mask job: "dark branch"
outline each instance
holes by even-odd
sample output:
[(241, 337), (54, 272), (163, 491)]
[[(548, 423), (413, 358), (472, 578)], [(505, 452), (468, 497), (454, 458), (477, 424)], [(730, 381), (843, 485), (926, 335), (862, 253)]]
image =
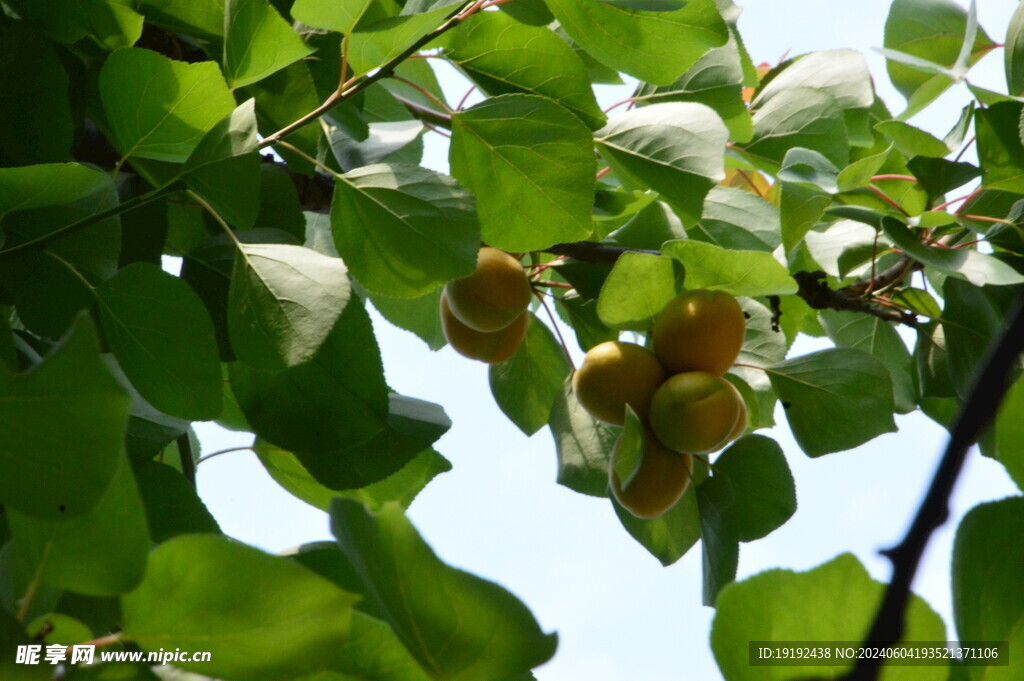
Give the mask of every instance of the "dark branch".
[(192, 445), (188, 431), (179, 436), (176, 441), (178, 449), (180, 462), (182, 473), (186, 480), (194, 487), (196, 484), (196, 468)]
[(651, 250), (627, 248), (592, 242), (578, 242), (558, 244), (544, 250), (550, 253), (567, 256), (585, 262), (612, 264), (622, 255), (627, 252), (635, 252), (656, 255), (661, 255), (659, 251)]
[[(870, 631), (865, 640), (865, 647), (891, 647), (901, 639), (904, 629), (904, 617), (911, 594), (911, 586), (922, 555), (934, 531), (947, 521), (949, 514), (949, 500), (969, 450), (995, 415), (1008, 387), (1013, 366), (1024, 349), (1024, 294), (1020, 294), (1001, 337), (992, 345), (952, 430), (950, 439), (928, 491), (909, 530), (900, 544), (885, 552), (893, 564), (893, 574)], [(847, 681), (875, 681), (880, 671), (881, 658), (860, 659)]]
[(812, 308), (818, 310), (830, 309), (835, 310), (860, 312), (872, 315), (889, 322), (900, 323), (913, 327), (917, 326), (916, 317), (910, 313), (881, 307), (874, 304), (868, 299), (850, 292), (860, 290), (861, 286), (857, 284), (838, 290), (830, 289), (825, 280), (825, 273), (818, 271), (813, 272), (799, 272), (793, 275), (799, 286), (798, 295)]

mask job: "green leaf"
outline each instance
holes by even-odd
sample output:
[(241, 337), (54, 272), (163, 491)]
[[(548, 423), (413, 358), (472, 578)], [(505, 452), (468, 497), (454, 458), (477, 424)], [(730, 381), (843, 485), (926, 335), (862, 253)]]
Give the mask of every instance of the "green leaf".
[(425, 129), (421, 120), (406, 120), (368, 123), (366, 140), (360, 141), (348, 135), (347, 131), (339, 127), (329, 127), (328, 137), (332, 152), (340, 167), (346, 171), (384, 162), (418, 140)]
[(612, 499), (612, 503), (619, 520), (630, 535), (664, 566), (671, 565), (680, 559), (700, 539), (701, 531), (696, 493), (692, 484), (678, 502), (666, 513), (652, 520), (639, 519)]
[(17, 0), (14, 4), (22, 18), (41, 24), (46, 32), (56, 41), (71, 45), (86, 36), (93, 38), (98, 45), (108, 50), (114, 50), (134, 44), (140, 37), (143, 27), (143, 16), (122, 0), (59, 0), (41, 3), (30, 0)]
[(213, 326), (200, 299), (186, 283), (153, 265), (137, 263), (124, 268), (96, 289), (105, 337), (113, 353), (132, 384), (148, 402), (162, 412), (189, 420), (212, 420), (221, 410), (221, 373)]
[(331, 528), (342, 550), (349, 559), (397, 635), (430, 675), (452, 681), (491, 681), (521, 674), (551, 658), (557, 645), (557, 635), (545, 635), (525, 605), (498, 585), (444, 564), (423, 540), (397, 504), (387, 504), (374, 513), (356, 502), (338, 499), (331, 507)]
[(689, 70), (671, 84), (662, 86), (656, 86), (642, 83), (635, 94), (639, 104), (666, 102), (695, 102), (709, 106), (721, 117), (729, 129), (731, 138), (739, 143), (749, 141), (753, 131), (751, 115), (742, 98), (743, 78), (742, 60), (736, 37), (731, 34), (726, 46), (714, 48), (705, 53)]
[(185, 535), (167, 541), (152, 552), (145, 579), (137, 589), (122, 598), (125, 635), (146, 651), (179, 648), (201, 648), (211, 654), (208, 662), (176, 662), (176, 666), (186, 670), (243, 681), (290, 680), (327, 666), (349, 635), (352, 606), (357, 598), (294, 562), (215, 535)]
[(386, 18), (375, 22), (359, 21), (359, 26), (349, 36), (349, 63), (353, 76), (364, 74), (391, 61), (406, 51), (432, 31), (441, 26), (449, 16), (455, 13), (459, 8), (450, 6), (442, 6), (424, 13)]
[(775, 97), (789, 90), (799, 88), (810, 88), (830, 95), (841, 109), (870, 109), (874, 103), (875, 95), (866, 60), (861, 53), (851, 49), (834, 49), (818, 51), (795, 59), (772, 79), (766, 83), (752, 103), (753, 109), (759, 109)]
[(313, 52), (291, 28), (267, 0), (227, 0), (225, 7), (225, 34), (223, 63), (227, 81), (232, 90), (258, 81), (309, 55)]
[(618, 331), (609, 328), (598, 318), (597, 301), (584, 299), (577, 291), (569, 291), (556, 300), (556, 308), (563, 320), (571, 326), (575, 334), (579, 346), (583, 351), (588, 351), (595, 346), (606, 341), (617, 340), (619, 335)]
[(443, 288), (439, 288), (423, 296), (416, 298), (393, 298), (369, 293), (368, 298), (376, 310), (391, 324), (414, 334), (426, 343), (430, 349), (435, 351), (445, 346), (447, 342), (442, 329), (438, 312)]
[(371, 165), (337, 177), (331, 211), (334, 240), (339, 253), (360, 283), (375, 293), (403, 298), (423, 296), (450, 280), (467, 276), (475, 270), (480, 238), (472, 197), (452, 178), (424, 168), (394, 165)]
[(558, 463), (558, 483), (578, 493), (601, 497), (608, 497), (609, 466), (610, 453), (619, 435), (616, 429), (594, 418), (578, 401), (571, 385), (571, 380), (566, 379), (552, 409), (549, 425), (554, 440)]
[(976, 373), (985, 357), (992, 339), (998, 337), (1003, 327), (1003, 314), (983, 289), (955, 278), (946, 278), (942, 288), (942, 295), (945, 305), (942, 317), (945, 344), (946, 362), (951, 380), (957, 394), (963, 399), (967, 398), (973, 385)]
[(949, 274), (964, 278), (976, 286), (992, 285), (1001, 286), (1024, 283), (1024, 276), (1004, 262), (990, 255), (966, 248), (956, 249), (926, 246), (918, 238), (907, 226), (895, 219), (886, 217), (882, 222), (883, 229), (893, 242), (907, 254), (920, 262)]
[(91, 510), (74, 518), (54, 520), (34, 518), (11, 508), (7, 515), (17, 557), (48, 585), (92, 596), (112, 596), (132, 590), (140, 583), (145, 572), (150, 543), (145, 511), (127, 457), (118, 458), (116, 473), (105, 493)]
[(228, 323), (232, 346), (238, 358), (256, 368), (270, 370), (294, 367), (307, 361), (315, 355), (348, 304), (352, 292), (346, 268), (340, 259), (326, 256), (304, 247), (280, 244), (240, 244), (232, 275), (228, 314)]
[(1005, 397), (999, 411), (995, 426), (996, 442), (999, 459), (1006, 468), (1011, 477), (1020, 489), (1024, 489), (1024, 449), (1019, 444), (1024, 441), (1024, 419), (1019, 418), (1024, 411), (1024, 379), (1018, 379), (1011, 388)]
[(597, 60), (617, 71), (622, 71), (639, 79), (657, 85), (667, 85), (675, 80), (697, 62), (708, 50), (726, 44), (729, 34), (713, 0), (690, 0), (681, 10), (653, 12), (627, 8), (593, 0), (548, 0), (547, 5), (561, 26), (572, 39)]
[(733, 519), (738, 539), (744, 543), (763, 538), (783, 525), (797, 510), (797, 501), (794, 481), (782, 449), (775, 440), (759, 435), (751, 435), (737, 440), (714, 463), (716, 477), (721, 476), (727, 479), (733, 493), (733, 501), (726, 511)]
[(11, 168), (0, 168), (0, 219), (13, 212), (59, 205), (78, 201), (109, 192), (114, 188), (108, 174), (91, 167), (75, 163), (54, 163)]
[(951, 150), (942, 141), (925, 131), (898, 120), (882, 121), (875, 125), (874, 129), (880, 132), (893, 142), (897, 150), (909, 158), (919, 156), (942, 158), (949, 154)]
[(601, 289), (597, 304), (597, 312), (601, 322), (612, 328), (644, 331), (648, 329), (654, 318), (677, 293), (679, 278), (676, 273), (677, 265), (670, 257), (633, 252), (626, 252), (619, 257)]
[(526, 336), (516, 353), (506, 361), (489, 366), (489, 382), (494, 399), (505, 415), (525, 434), (531, 435), (548, 423), (552, 408), (562, 389), (563, 382), (570, 369), (562, 348), (552, 331), (531, 313)]
[(696, 487), (696, 495), (700, 517), (703, 565), (703, 602), (705, 606), (713, 607), (722, 588), (734, 581), (738, 565), (739, 543), (734, 515), (730, 512), (734, 501), (734, 492), (728, 479), (715, 475)]
[(975, 121), (980, 166), (983, 172), (982, 183), (986, 189), (1009, 191), (1019, 194), (1024, 193), (1024, 140), (1022, 140), (1020, 121), (1024, 110), (1024, 104), (1017, 102), (1000, 102), (977, 112)]
[(878, 358), (889, 370), (893, 383), (895, 409), (899, 413), (909, 413), (917, 407), (911, 372), (911, 357), (909, 352), (893, 326), (879, 318), (861, 313), (830, 310), (824, 310), (819, 313), (819, 319), (830, 339), (838, 346), (862, 350)]
[[(839, 348), (815, 352), (765, 368), (783, 406), (794, 437), (805, 453), (812, 457), (853, 448), (887, 432), (895, 432), (892, 382), (887, 367), (878, 359), (860, 350)], [(829, 428), (821, 428), (826, 422)]]
[(384, 18), (381, 3), (377, 3), (372, 0), (296, 0), (291, 9), (291, 16), (309, 26), (335, 31), (342, 34), (349, 34), (360, 23)]
[[(261, 133), (266, 137), (283, 128), (314, 110), (321, 104), (310, 68), (317, 61), (303, 60), (292, 64), (249, 87), (257, 102), (257, 113)], [(319, 146), (323, 136), (321, 125), (306, 125), (288, 136), (289, 143), (311, 157), (319, 159)], [(316, 168), (309, 160), (281, 145), (274, 148), (286, 162), (291, 170), (312, 176)], [(331, 88), (337, 87), (337, 70), (331, 73), (333, 80)], [(317, 55), (324, 61), (328, 61), (327, 55)], [(338, 113), (341, 107), (333, 111)]]
[(6, 651), (4, 655), (0, 657), (0, 673), (6, 681), (50, 681), (52, 677), (52, 671), (48, 665), (39, 664), (35, 665), (20, 664), (16, 662), (15, 652), (19, 646), (37, 644), (35, 639), (26, 632), (19, 621), (5, 610), (0, 607), (0, 649)]
[(830, 196), (813, 188), (784, 182), (777, 185), (781, 187), (780, 212), (783, 246), (787, 253), (797, 246), (808, 232), (816, 224), (832, 201)]
[(209, 165), (257, 151), (258, 145), (258, 129), (255, 110), (256, 99), (247, 99), (206, 133), (187, 161), (183, 169), (184, 174)]
[(726, 249), (773, 252), (781, 243), (781, 225), (779, 209), (764, 199), (750, 192), (729, 187), (715, 187), (709, 193), (705, 201), (700, 222), (688, 232), (692, 238), (708, 242)]
[(178, 535), (192, 533), (220, 533), (219, 525), (198, 495), (195, 487), (171, 466), (153, 461), (148, 461), (136, 470), (135, 476), (144, 505), (150, 534), (154, 543), (161, 543)]
[(1018, 6), (1011, 19), (1007, 29), (1004, 52), (1005, 68), (1008, 93), (1013, 96), (1024, 96), (1024, 6)]
[(686, 289), (706, 288), (725, 291), (737, 296), (750, 296), (783, 295), (796, 293), (797, 285), (788, 272), (771, 254), (759, 251), (726, 250), (713, 245), (693, 240), (666, 242), (662, 252), (683, 263), (686, 271)]
[(431, 447), (422, 451), (396, 472), (381, 480), (362, 488), (340, 492), (325, 487), (313, 478), (294, 454), (258, 439), (253, 449), (272, 478), (292, 495), (321, 510), (328, 511), (332, 498), (341, 497), (353, 499), (373, 508), (378, 508), (386, 503), (397, 502), (404, 508), (408, 507), (423, 488), (436, 476), (451, 469), (451, 464)]
[(582, 240), (591, 233), (591, 210), (596, 169), (590, 132), (577, 117), (554, 101), (534, 95), (510, 94), (492, 98), (453, 116), (453, 128), (449, 159), (453, 173), (476, 197), (483, 240), (494, 247), (510, 251), (523, 251), (543, 249), (557, 243)]
[[(892, 3), (885, 25), (884, 46), (886, 50), (888, 73), (893, 84), (908, 101), (908, 108), (899, 118), (906, 119), (922, 109), (953, 84), (954, 80), (948, 70), (954, 67), (960, 58), (968, 26), (968, 16), (964, 9), (952, 0), (896, 0)], [(994, 45), (983, 30), (978, 29), (968, 50), (968, 64), (977, 63)], [(896, 61), (894, 52), (901, 53), (906, 57)]]
[(576, 115), (591, 129), (600, 128), (606, 121), (606, 117), (599, 108), (582, 62), (569, 45), (548, 28), (528, 26), (501, 12), (485, 12), (472, 16), (451, 32), (445, 56), (468, 76), (488, 95), (521, 93), (545, 96), (557, 101)]
[(235, 103), (216, 63), (207, 61), (193, 64), (175, 61), (149, 50), (125, 47), (107, 58), (99, 75), (99, 93), (111, 132), (114, 145), (123, 156), (171, 162), (184, 162), (197, 147), (205, 134), (235, 109)]
[(216, 40), (224, 35), (225, 0), (207, 0), (198, 3), (191, 0), (141, 0), (140, 6), (148, 22), (188, 35), (210, 40)]
[(781, 91), (770, 99), (754, 114), (754, 134), (752, 140), (742, 148), (746, 153), (768, 162), (769, 170), (781, 163), (790, 149), (801, 147), (818, 152), (839, 169), (848, 164), (849, 147), (844, 116), (835, 99), (824, 91), (808, 88), (793, 88)]
[[(779, 569), (769, 570), (727, 587), (719, 596), (711, 632), (711, 647), (725, 681), (742, 681), (753, 678), (776, 681), (807, 676), (807, 668), (799, 669), (783, 666), (751, 667), (750, 662), (750, 646), (763, 642), (766, 647), (777, 641), (860, 641), (871, 624), (883, 594), (883, 585), (873, 580), (858, 559), (851, 554), (842, 554), (831, 561), (806, 572)], [(945, 641), (947, 636), (942, 620), (920, 597), (912, 595), (908, 608), (903, 641)], [(949, 673), (948, 667), (897, 667), (883, 666), (883, 677), (889, 681), (944, 681)], [(852, 666), (852, 660), (831, 666), (814, 666), (812, 676), (833, 679), (841, 678)]]
[(595, 133), (595, 141), (612, 166), (644, 185), (658, 192), (676, 208), (685, 224), (691, 225), (699, 219), (704, 200), (709, 190), (725, 178), (724, 151), (729, 132), (715, 111), (704, 105), (695, 103), (664, 103), (646, 106), (612, 118), (606, 126)]
[(35, 33), (16, 24), (5, 29), (0, 47), (0, 91), (5, 93), (0, 102), (0, 120), (4, 121), (5, 133), (0, 141), (0, 158), (4, 158), (7, 165), (23, 165), (61, 161), (67, 158), (73, 141), (72, 114), (68, 95), (69, 80), (50, 42)]
[[(963, 640), (990, 641), (1007, 641), (1024, 620), (1024, 585), (1019, 578), (1021, 568), (1024, 564), (1024, 548), (1017, 539), (1024, 530), (1024, 497), (1012, 497), (1003, 500), (977, 505), (963, 518), (957, 531), (953, 549), (952, 582), (954, 619), (957, 631)], [(1013, 655), (1010, 665), (1018, 671), (1024, 667), (1024, 663)], [(983, 678), (979, 672), (975, 678)]]
[(0, 415), (0, 463), (6, 474), (0, 478), (0, 500), (9, 507), (41, 519), (50, 520), (80, 516), (94, 508), (102, 499), (117, 472), (122, 456), (130, 398), (100, 360), (98, 338), (91, 322), (84, 314), (43, 363), (20, 375), (0, 367), (0, 399), (5, 405)]
[(780, 181), (807, 185), (830, 194), (838, 193), (838, 168), (827, 158), (814, 150), (795, 147), (788, 150), (783, 159), (780, 170), (777, 176)]

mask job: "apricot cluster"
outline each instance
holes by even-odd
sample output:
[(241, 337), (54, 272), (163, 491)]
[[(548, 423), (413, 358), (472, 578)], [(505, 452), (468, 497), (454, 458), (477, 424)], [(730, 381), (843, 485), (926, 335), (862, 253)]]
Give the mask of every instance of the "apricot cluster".
[(508, 359), (514, 354), (525, 337), (528, 324), (527, 308), (531, 298), (531, 285), (520, 262), (506, 252), (490, 247), (482, 247), (478, 253), (476, 269), (470, 276), (447, 282), (440, 303), (440, 317), (443, 331), (448, 342), (454, 350), (466, 357), (489, 363), (497, 363)]
[(747, 409), (737, 389), (722, 377), (735, 361), (745, 336), (745, 315), (735, 298), (721, 291), (697, 290), (684, 292), (669, 302), (656, 318), (650, 336), (651, 350), (631, 342), (609, 341), (596, 346), (588, 352), (580, 369), (573, 376), (573, 387), (578, 400), (594, 417), (614, 425), (624, 425), (627, 404), (648, 428), (640, 467), (624, 490), (615, 471), (620, 449), (618, 443), (612, 453), (610, 488), (620, 504), (639, 518), (654, 518), (664, 513), (678, 501), (690, 483), (694, 454), (714, 453), (743, 434), (747, 425)]

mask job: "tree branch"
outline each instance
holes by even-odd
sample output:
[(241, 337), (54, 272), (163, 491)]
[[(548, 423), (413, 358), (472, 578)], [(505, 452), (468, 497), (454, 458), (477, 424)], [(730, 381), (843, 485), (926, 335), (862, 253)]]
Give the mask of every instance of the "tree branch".
[[(899, 545), (885, 552), (893, 566), (893, 574), (864, 645), (872, 647), (891, 647), (899, 641), (904, 631), (906, 609), (911, 595), (911, 586), (923, 553), (934, 531), (947, 521), (949, 514), (949, 501), (969, 450), (995, 415), (1008, 387), (1013, 365), (1024, 348), (1024, 294), (1019, 294), (1002, 336), (991, 346), (951, 432), (951, 436), (930, 487), (906, 535)], [(876, 681), (883, 658), (859, 659), (846, 681)]]

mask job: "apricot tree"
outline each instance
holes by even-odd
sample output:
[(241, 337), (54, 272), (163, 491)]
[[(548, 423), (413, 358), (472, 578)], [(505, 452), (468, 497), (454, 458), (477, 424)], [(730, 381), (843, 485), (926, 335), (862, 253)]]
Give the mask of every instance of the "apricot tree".
[[(667, 566), (692, 549), (703, 552), (705, 603), (716, 608), (711, 647), (725, 679), (778, 678), (749, 665), (748, 642), (757, 640), (930, 641), (950, 639), (940, 618), (910, 590), (917, 564), (973, 443), (1024, 485), (1024, 381), (1020, 380), (1024, 270), (1024, 5), (992, 35), (954, 0), (893, 0), (884, 38), (889, 78), (907, 101), (901, 112), (877, 96), (863, 56), (848, 49), (825, 50), (758, 67), (747, 53), (732, 0), (7, 0), (0, 3), (0, 539), (0, 676), (5, 679), (154, 678), (147, 663), (19, 664), (17, 646), (94, 643), (105, 651), (209, 650), (210, 661), (174, 660), (175, 667), (224, 680), (522, 681), (555, 653), (557, 641), (508, 590), (441, 562), (403, 513), (419, 491), (450, 464), (432, 446), (452, 425), (441, 406), (388, 388), (367, 308), (437, 349), (449, 338), (488, 362), (493, 399), (526, 434), (549, 427), (558, 453), (558, 483), (584, 495), (619, 498), (608, 506), (639, 545)], [(906, 539), (892, 551), (893, 581), (879, 585), (849, 554), (801, 574), (772, 571), (735, 583), (739, 544), (769, 536), (796, 512), (795, 488), (786, 459), (847, 451), (896, 430), (894, 416), (919, 410), (951, 431), (949, 448)], [(575, 393), (568, 342), (584, 351), (626, 338), (668, 357), (653, 321), (681, 292), (738, 298), (746, 322), (740, 354), (707, 379), (730, 409), (729, 444), (720, 454), (673, 453), (646, 437), (628, 398), (620, 427), (592, 417)], [(281, 487), (329, 514), (336, 540), (277, 557), (226, 538), (195, 492), (196, 421), (212, 421), (253, 435), (252, 450)], [(953, 596), (958, 637), (1024, 645), (1024, 502), (1016, 497), (974, 508), (959, 526), (953, 554)], [(439, 307), (477, 267), (481, 244), (528, 284), (499, 284), (497, 328), (474, 328), (456, 306), (441, 318)], [(956, 83), (972, 92), (941, 139), (907, 121)], [(483, 97), (471, 106), (446, 99), (431, 64), (452, 64)], [(972, 65), (993, 52), (1005, 56), (1006, 92), (983, 90), (967, 80)], [(449, 174), (422, 166), (424, 135), (449, 136)], [(637, 81), (623, 103), (602, 111), (593, 85)], [(780, 414), (804, 452), (787, 451), (759, 432)], [(1020, 678), (1020, 656), (972, 671), (972, 678)], [(830, 348), (805, 355), (790, 351), (800, 334), (828, 339)], [(874, 659), (850, 671), (862, 680), (899, 672)], [(943, 679), (965, 671), (948, 665), (915, 669), (913, 679)], [(711, 320), (708, 344), (734, 333)], [(852, 667), (845, 661), (825, 669), (831, 679)], [(677, 448), (686, 450), (694, 434), (678, 432)]]

